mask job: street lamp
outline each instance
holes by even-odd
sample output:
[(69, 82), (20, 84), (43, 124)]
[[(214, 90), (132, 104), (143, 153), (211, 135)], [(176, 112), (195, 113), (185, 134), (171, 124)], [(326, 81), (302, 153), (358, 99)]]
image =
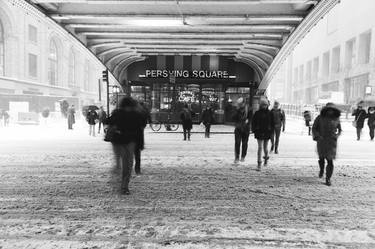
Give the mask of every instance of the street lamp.
[(120, 90), (119, 86), (115, 85), (112, 86), (112, 91), (116, 96), (116, 108), (118, 108), (118, 102), (119, 98), (118, 98)]

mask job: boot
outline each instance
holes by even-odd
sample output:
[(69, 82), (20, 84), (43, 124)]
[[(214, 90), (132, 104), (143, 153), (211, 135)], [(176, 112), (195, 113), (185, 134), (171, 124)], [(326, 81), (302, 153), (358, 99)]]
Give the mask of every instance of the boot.
[(326, 184), (327, 186), (331, 186), (331, 183), (330, 178), (326, 178)]
[(264, 159), (264, 166), (267, 166), (269, 158), (269, 156), (265, 157), (263, 157)]
[(322, 160), (317, 161), (319, 162), (320, 171), (319, 172), (319, 178), (322, 178), (324, 174), (324, 159)]

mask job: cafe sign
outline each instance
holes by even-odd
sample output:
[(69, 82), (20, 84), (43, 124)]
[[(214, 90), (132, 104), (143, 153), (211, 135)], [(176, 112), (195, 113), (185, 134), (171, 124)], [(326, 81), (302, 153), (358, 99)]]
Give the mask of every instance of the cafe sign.
[(229, 71), (214, 70), (216, 71), (202, 70), (195, 70), (191, 71), (185, 70), (146, 70), (144, 75), (140, 75), (140, 77), (151, 78), (168, 78), (172, 77), (177, 78), (186, 78), (207, 79), (222, 79), (235, 78), (235, 76), (230, 76), (228, 72)]

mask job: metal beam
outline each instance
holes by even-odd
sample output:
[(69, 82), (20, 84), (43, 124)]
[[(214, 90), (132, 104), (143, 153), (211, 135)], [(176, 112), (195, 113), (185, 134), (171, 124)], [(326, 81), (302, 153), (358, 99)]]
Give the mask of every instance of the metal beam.
[(100, 56), (104, 56), (111, 53), (119, 50), (124, 52), (125, 51), (127, 50), (129, 52), (136, 52), (133, 50), (129, 49), (129, 47), (127, 46), (119, 46), (121, 47), (117, 47), (103, 50), (104, 51), (102, 51), (95, 54), (99, 57)]
[(124, 55), (137, 56), (137, 53), (133, 52), (120, 52), (106, 60), (103, 61), (103, 63), (109, 67), (110, 63), (115, 60), (124, 56)]

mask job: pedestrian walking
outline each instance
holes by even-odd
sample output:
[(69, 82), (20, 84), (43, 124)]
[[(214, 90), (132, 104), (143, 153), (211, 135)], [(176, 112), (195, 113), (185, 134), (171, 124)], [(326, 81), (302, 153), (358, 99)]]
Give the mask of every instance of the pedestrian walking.
[(352, 114), (355, 118), (354, 122), (353, 120), (353, 125), (356, 129), (357, 136), (357, 140), (359, 141), (361, 137), (362, 130), (364, 126), (364, 122), (367, 117), (367, 114), (365, 110), (363, 109), (362, 102), (360, 102), (357, 107)]
[(75, 110), (74, 105), (71, 105), (68, 109), (67, 113), (68, 129), (73, 129), (73, 125), (75, 122)]
[(139, 145), (144, 145), (144, 130), (147, 124), (147, 122), (150, 122), (151, 118), (149, 110), (146, 105), (142, 102), (140, 102), (138, 106), (138, 110), (141, 114), (142, 112), (142, 124), (141, 129), (142, 127), (141, 137), (142, 143), (139, 143), (138, 146), (136, 146), (134, 156), (135, 154), (135, 171), (136, 175), (140, 175), (141, 173), (141, 150), (144, 148), (140, 146)]
[(98, 116), (97, 112), (93, 109), (89, 109), (87, 113), (86, 119), (89, 125), (89, 135), (94, 136), (95, 136), (95, 126), (98, 121)]
[[(248, 144), (248, 140), (250, 132), (251, 114), (250, 110), (248, 108), (245, 104), (245, 102), (243, 98), (239, 98), (237, 101), (237, 107), (234, 114), (232, 118), (235, 123), (235, 128), (234, 132), (235, 138), (235, 158), (234, 163), (236, 164), (241, 160), (242, 163), (244, 161), (247, 154)], [(241, 159), (240, 158), (240, 149), (242, 146), (241, 155)]]
[(98, 134), (100, 134), (101, 127), (103, 127), (103, 132), (104, 130), (104, 123), (107, 117), (107, 114), (104, 109), (103, 106), (100, 106), (98, 114), (98, 121), (99, 119), (98, 126)]
[(274, 124), (274, 128), (271, 135), (271, 151), (275, 150), (274, 151), (276, 155), (277, 153), (278, 155), (279, 141), (281, 130), (285, 133), (285, 124), (286, 122), (285, 113), (280, 107), (279, 101), (275, 101), (272, 109), (271, 112), (273, 119)]
[(259, 106), (260, 109), (254, 113), (252, 120), (252, 129), (254, 134), (255, 140), (256, 138), (258, 143), (257, 162), (257, 170), (260, 171), (262, 164), (262, 149), (264, 152), (264, 167), (268, 164), (269, 157), (268, 152), (268, 142), (274, 129), (274, 121), (273, 116), (271, 112), (268, 108), (268, 100), (262, 99)]
[(323, 178), (325, 166), (325, 161), (327, 161), (326, 174), (326, 185), (331, 187), (331, 179), (333, 172), (334, 166), (332, 161), (336, 158), (337, 148), (337, 140), (340, 135), (342, 131), (340, 121), (340, 117), (341, 113), (339, 109), (335, 107), (333, 103), (327, 103), (325, 107), (321, 110), (320, 114), (315, 120), (312, 129), (313, 136), (313, 140), (317, 142), (317, 150), (319, 158), (319, 162), (318, 160), (320, 170), (319, 173), (319, 178)]
[(308, 134), (310, 137), (311, 133), (311, 126), (310, 122), (312, 121), (312, 114), (310, 110), (305, 110), (303, 113), (304, 120), (305, 122), (305, 126), (308, 127)]
[(111, 115), (107, 120), (108, 128), (105, 140), (107, 141), (111, 141), (113, 148), (116, 164), (114, 174), (121, 170), (121, 192), (126, 195), (130, 194), (129, 187), (134, 158), (135, 149), (138, 148), (142, 150), (144, 147), (142, 136), (144, 121), (144, 115), (138, 106), (137, 101), (130, 97), (124, 97), (119, 104), (119, 108), (113, 111)]
[(214, 122), (214, 113), (212, 109), (212, 108), (207, 105), (203, 112), (202, 113), (201, 118), (201, 122), (205, 127), (205, 138), (209, 138), (210, 136), (210, 130), (211, 126)]
[(183, 109), (180, 115), (181, 121), (182, 121), (184, 140), (188, 139), (190, 141), (191, 132), (192, 126), (192, 117), (194, 114), (187, 104), (185, 104)]
[(374, 141), (374, 137), (375, 123), (375, 106), (368, 108), (368, 112), (367, 116), (368, 120), (369, 133), (371, 141)]

